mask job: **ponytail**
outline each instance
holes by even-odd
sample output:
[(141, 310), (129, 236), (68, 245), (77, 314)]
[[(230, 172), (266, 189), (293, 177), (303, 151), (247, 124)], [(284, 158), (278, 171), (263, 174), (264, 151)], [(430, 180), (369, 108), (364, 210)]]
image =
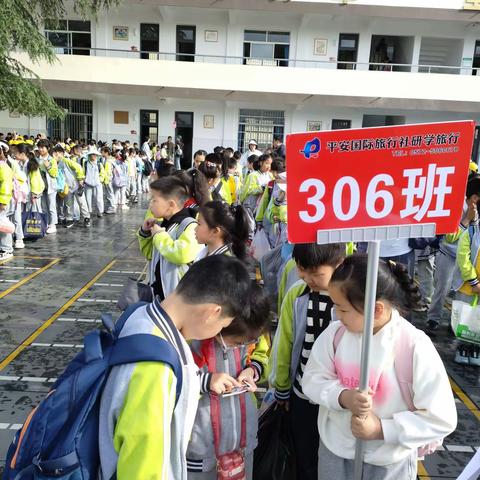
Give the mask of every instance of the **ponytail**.
[(39, 169), (39, 165), (38, 161), (33, 152), (28, 152), (27, 157), (28, 155), (27, 172), (29, 174)]
[[(390, 261), (380, 260), (378, 270), (376, 300), (385, 300), (402, 313), (407, 313), (411, 310), (422, 306), (421, 295), (418, 288), (409, 275), (407, 269), (404, 265)], [(356, 254), (346, 258), (342, 264), (336, 269), (331, 279), (331, 283), (338, 283), (343, 293), (349, 302), (358, 312), (363, 313), (365, 300), (365, 288), (367, 276), (367, 255), (363, 254)]]
[(195, 201), (197, 205), (202, 206), (209, 201), (210, 194), (207, 180), (204, 174), (200, 171), (193, 168), (187, 171), (181, 170), (176, 171), (174, 175), (181, 179), (185, 184), (189, 192), (189, 194)]
[(248, 216), (245, 209), (241, 206), (231, 206), (221, 201), (211, 201), (200, 207), (200, 212), (205, 220), (210, 229), (220, 228), (224, 235), (224, 242), (231, 245), (232, 251), (236, 257), (243, 261), (247, 257), (246, 243), (249, 237), (249, 225)]

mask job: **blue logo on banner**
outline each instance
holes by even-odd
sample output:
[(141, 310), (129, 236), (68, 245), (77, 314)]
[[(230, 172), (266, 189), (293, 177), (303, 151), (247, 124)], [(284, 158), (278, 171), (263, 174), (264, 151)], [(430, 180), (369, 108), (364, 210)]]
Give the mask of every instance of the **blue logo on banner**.
[(304, 156), (307, 159), (314, 158), (318, 157), (318, 153), (320, 152), (321, 147), (321, 143), (319, 139), (317, 138), (312, 139), (314, 140), (309, 141), (305, 144), (304, 149), (300, 151)]

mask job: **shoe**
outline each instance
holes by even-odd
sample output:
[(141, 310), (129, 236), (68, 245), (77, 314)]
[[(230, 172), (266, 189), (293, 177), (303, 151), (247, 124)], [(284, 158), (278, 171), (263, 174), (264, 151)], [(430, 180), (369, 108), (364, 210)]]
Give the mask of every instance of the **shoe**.
[(475, 366), (480, 366), (480, 347), (476, 345), (475, 345), (471, 347), (471, 349), (469, 359), (469, 364)]
[(22, 240), (16, 240), (14, 246), (15, 249), (24, 249), (25, 247), (24, 241)]
[(432, 332), (437, 331), (439, 327), (439, 322), (437, 322), (432, 320), (428, 320), (426, 325), (426, 329), (427, 331)]
[(68, 220), (65, 225), (65, 229), (66, 228), (68, 229), (73, 227), (75, 223), (73, 220)]
[(60, 223), (61, 223), (62, 226), (66, 226), (67, 220), (65, 219), (61, 219)]
[(84, 221), (84, 226), (88, 228), (89, 226), (90, 228), (91, 222), (90, 218), (85, 218)]
[(455, 363), (463, 365), (469, 365), (470, 363), (469, 359), (470, 355), (470, 347), (469, 345), (461, 344), (457, 349), (454, 360)]
[(4, 260), (14, 257), (13, 252), (8, 252), (0, 251), (0, 260)]
[(103, 214), (102, 213), (98, 213), (97, 216), (98, 218), (102, 218), (103, 216)]
[(114, 214), (117, 212), (114, 210), (108, 210), (104, 212), (106, 213), (104, 214), (109, 215)]
[(137, 196), (134, 196), (131, 201), (135, 204), (138, 203), (138, 199)]
[(46, 231), (47, 234), (52, 234), (57, 232), (57, 230), (56, 225), (49, 225)]
[(127, 205), (125, 204), (121, 206), (121, 209), (124, 210), (129, 210), (130, 207)]

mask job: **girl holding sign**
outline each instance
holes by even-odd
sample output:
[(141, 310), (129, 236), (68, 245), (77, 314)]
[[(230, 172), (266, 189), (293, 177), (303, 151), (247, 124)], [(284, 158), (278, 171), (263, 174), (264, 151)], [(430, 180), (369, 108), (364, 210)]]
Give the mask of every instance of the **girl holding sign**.
[(457, 415), (453, 396), (443, 364), (430, 339), (422, 332), (411, 325), (400, 313), (415, 308), (421, 297), (403, 265), (380, 260), (372, 343), (369, 393), (358, 392), (362, 337), (364, 318), (365, 287), (367, 275), (367, 256), (355, 255), (346, 259), (333, 274), (328, 290), (336, 308), (336, 314), (341, 322), (333, 322), (315, 342), (304, 372), (302, 386), (304, 394), (319, 405), (318, 425), (320, 436), (318, 480), (326, 479), (347, 480), (353, 477), (356, 438), (366, 441), (363, 474), (368, 480), (415, 480), (418, 456), (433, 452), (456, 427)]

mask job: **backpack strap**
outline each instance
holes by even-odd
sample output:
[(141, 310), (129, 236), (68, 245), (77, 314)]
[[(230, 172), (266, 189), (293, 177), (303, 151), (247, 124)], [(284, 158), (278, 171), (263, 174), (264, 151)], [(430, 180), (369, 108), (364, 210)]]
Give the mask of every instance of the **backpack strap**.
[(183, 379), (183, 370), (178, 353), (174, 346), (162, 338), (151, 334), (136, 334), (117, 339), (112, 349), (109, 360), (109, 365), (111, 367), (125, 364), (150, 361), (161, 362), (167, 365), (172, 369), (176, 379), (176, 405), (181, 394)]
[[(114, 333), (118, 336), (120, 332), (123, 328), (128, 318), (139, 308), (143, 306), (148, 305), (148, 302), (137, 302), (137, 303), (129, 305), (127, 308), (118, 319), (115, 324), (115, 328)], [(104, 322), (104, 320), (102, 317), (102, 322)], [(109, 321), (106, 318), (107, 322)]]
[(334, 354), (335, 354), (339, 344), (345, 333), (346, 329), (346, 328), (342, 323), (341, 325), (337, 330), (335, 333), (333, 341)]
[(413, 362), (416, 337), (415, 334), (417, 329), (404, 321), (401, 323), (395, 345), (395, 353), (394, 368), (396, 377), (398, 382), (402, 397), (411, 412), (416, 410), (413, 400), (413, 392), (412, 388), (413, 382)]

